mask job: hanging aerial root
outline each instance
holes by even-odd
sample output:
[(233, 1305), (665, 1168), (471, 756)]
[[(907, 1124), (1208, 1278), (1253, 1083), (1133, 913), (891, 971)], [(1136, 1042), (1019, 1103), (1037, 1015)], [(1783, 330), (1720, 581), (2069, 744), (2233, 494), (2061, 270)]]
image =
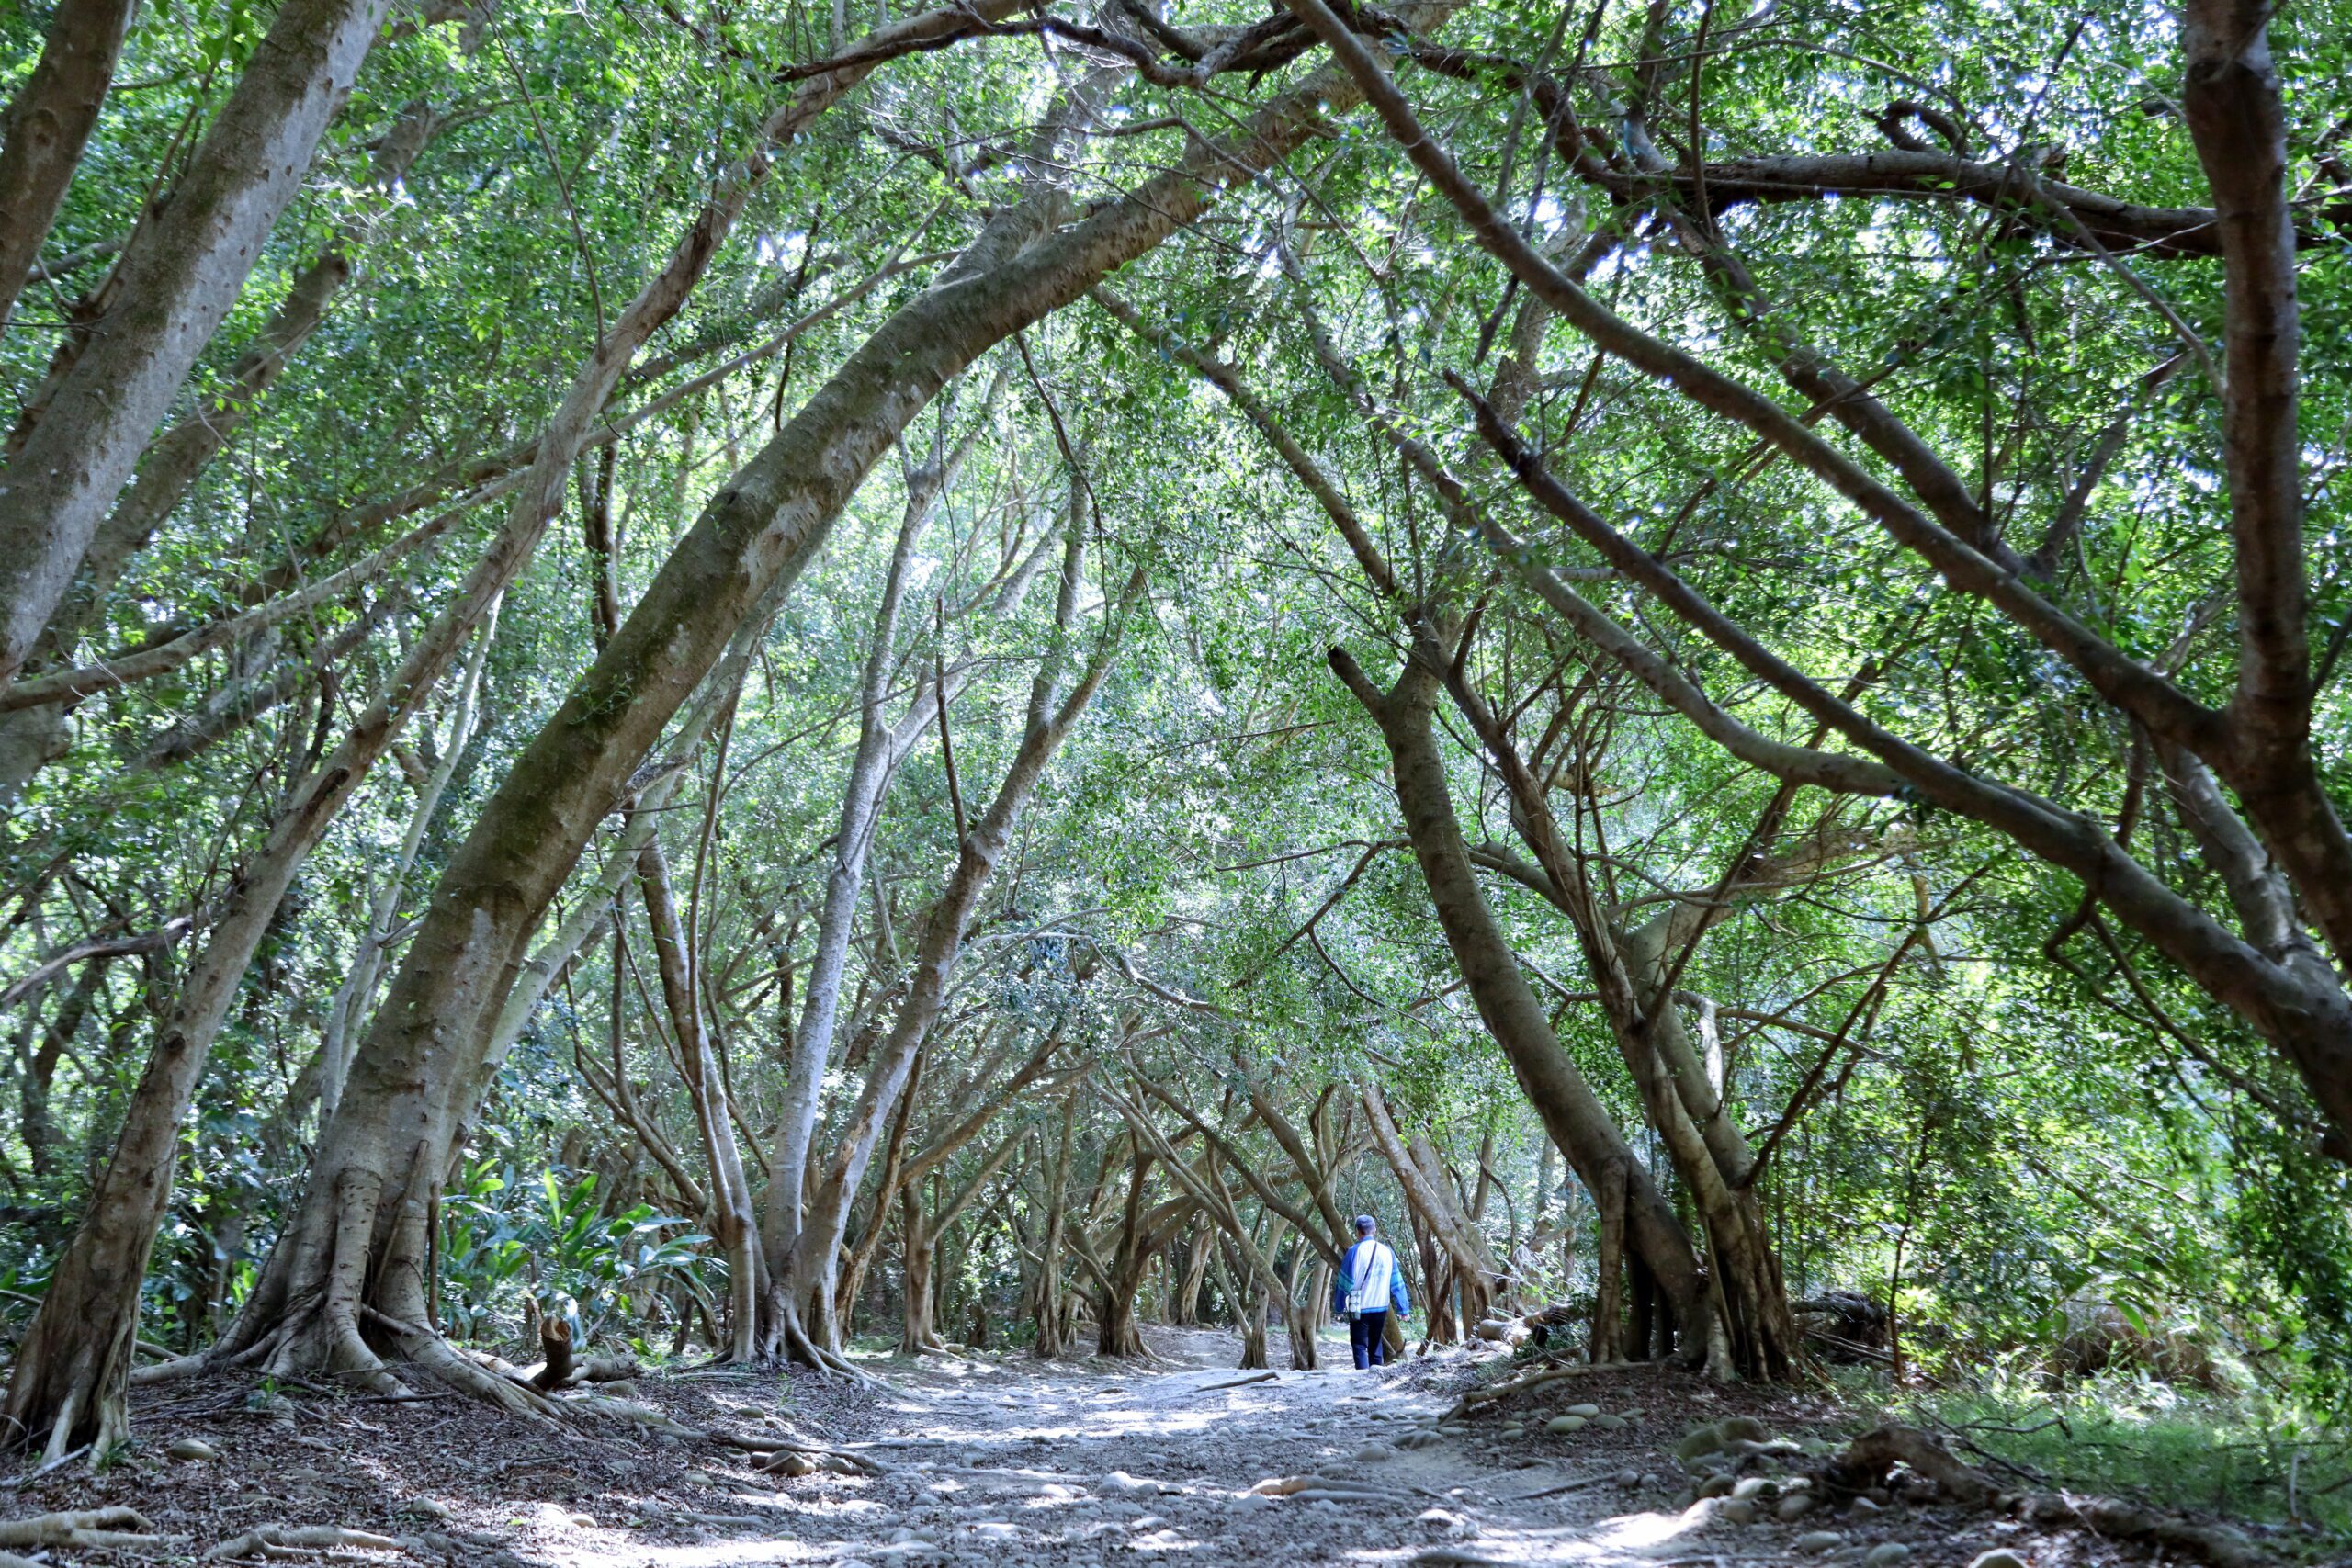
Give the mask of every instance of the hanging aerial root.
[(87, 1550), (155, 1548), (164, 1547), (176, 1538), (155, 1533), (152, 1522), (130, 1507), (120, 1506), (77, 1512), (59, 1512), (18, 1520), (0, 1521), (0, 1549), (27, 1547)]
[(1887, 1425), (1862, 1435), (1830, 1466), (1826, 1478), (1833, 1488), (1855, 1492), (1880, 1483), (1897, 1462), (1934, 1483), (1944, 1495), (1959, 1503), (2011, 1513), (2043, 1527), (2078, 1527), (2108, 1539), (2140, 1541), (2172, 1549), (2219, 1568), (2260, 1568), (2272, 1560), (2242, 1532), (2224, 1525), (2204, 1525), (2117, 1499), (2076, 1496), (2064, 1493), (2004, 1493), (1990, 1478), (1954, 1456), (1935, 1436), (1909, 1427)]

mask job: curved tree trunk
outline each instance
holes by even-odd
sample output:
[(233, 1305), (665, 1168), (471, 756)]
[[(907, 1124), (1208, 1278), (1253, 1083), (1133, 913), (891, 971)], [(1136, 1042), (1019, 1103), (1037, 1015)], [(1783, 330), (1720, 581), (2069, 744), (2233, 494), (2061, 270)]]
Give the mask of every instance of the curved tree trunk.
[(1706, 1277), (1689, 1235), (1583, 1076), (1561, 1046), (1479, 887), (1454, 813), (1450, 787), (1431, 728), (1438, 682), (1417, 654), (1408, 661), (1391, 694), (1375, 688), (1342, 649), (1333, 649), (1330, 660), (1340, 678), (1378, 723), (1394, 762), (1394, 780), (1404, 823), (1440, 922), (1482, 1018), (1554, 1139), (1589, 1187), (1597, 1189), (1603, 1171), (1620, 1161), (1627, 1172), (1628, 1240), (1679, 1306), (1678, 1317), (1695, 1324), (1705, 1320)]
[[(505, 994), (525, 942), (600, 820), (741, 623), (789, 589), (873, 465), (945, 383), (985, 350), (1064, 304), (1206, 211), (1222, 192), (1302, 145), (1357, 95), (1337, 73), (1318, 72), (1261, 109), (1234, 141), (1190, 147), (1175, 167), (1079, 222), (1025, 246), (993, 221), (971, 253), (888, 320), (711, 501), (591, 670), (520, 757), (446, 870), (433, 906), (352, 1068), (343, 1107), (322, 1138), (311, 1182), (227, 1345), (289, 1373), (378, 1365), (359, 1331), (362, 1320), (439, 1362), (447, 1347), (419, 1349), (427, 1252), (421, 1219), (437, 1188), (478, 1064), (479, 1018)], [(852, 1191), (944, 980), (960, 932), (933, 921), (910, 996), (839, 1168)], [(848, 1198), (802, 1233), (786, 1300), (828, 1298)], [(977, 898), (1025, 784), (967, 842), (942, 912)], [(741, 205), (739, 180), (673, 262), (692, 276)], [(888, 31), (966, 26), (958, 9), (925, 13)], [(569, 461), (579, 443), (570, 429), (540, 451)], [(560, 489), (532, 495), (542, 517), (560, 503)], [(845, 67), (818, 80), (835, 94), (847, 85)]]

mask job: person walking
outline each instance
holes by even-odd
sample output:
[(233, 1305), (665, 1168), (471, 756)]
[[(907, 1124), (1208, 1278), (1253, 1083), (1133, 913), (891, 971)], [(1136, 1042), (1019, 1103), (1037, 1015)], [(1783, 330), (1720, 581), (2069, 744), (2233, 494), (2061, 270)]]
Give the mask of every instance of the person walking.
[(1392, 1310), (1400, 1319), (1409, 1315), (1409, 1297), (1393, 1250), (1376, 1238), (1374, 1217), (1365, 1213), (1355, 1218), (1358, 1240), (1344, 1255), (1333, 1286), (1333, 1312), (1349, 1322), (1351, 1348), (1357, 1371), (1385, 1364), (1385, 1331)]

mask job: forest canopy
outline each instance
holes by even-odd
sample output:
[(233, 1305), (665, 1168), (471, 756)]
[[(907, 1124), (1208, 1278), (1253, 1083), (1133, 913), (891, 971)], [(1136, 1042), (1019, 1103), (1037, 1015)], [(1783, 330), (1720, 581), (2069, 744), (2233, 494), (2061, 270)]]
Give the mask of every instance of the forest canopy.
[(475, 1352), (518, 1339), (854, 1371), (859, 1338), (1141, 1353), (1138, 1316), (1232, 1322), (1261, 1367), (1272, 1325), (1306, 1359), (1357, 1213), (1377, 1213), (1442, 1343), (1556, 1307), (1591, 1360), (1668, 1359), (1727, 1380), (1802, 1379), (1833, 1357), (1939, 1386), (2119, 1371), (2253, 1403), (2281, 1431), (2320, 1430), (2352, 1395), (2352, 862), (2346, 465), (2352, 460), (2352, 15), (2341, 5), (1576, 0), (1576, 4), (964, 0), (930, 9), (680, 0), (61, 0), (0, 16), (0, 1203), (1, 1440), (50, 1460), (124, 1441), (131, 1381), (242, 1369), (399, 1392), (420, 1372), (521, 1413), (548, 1400)]

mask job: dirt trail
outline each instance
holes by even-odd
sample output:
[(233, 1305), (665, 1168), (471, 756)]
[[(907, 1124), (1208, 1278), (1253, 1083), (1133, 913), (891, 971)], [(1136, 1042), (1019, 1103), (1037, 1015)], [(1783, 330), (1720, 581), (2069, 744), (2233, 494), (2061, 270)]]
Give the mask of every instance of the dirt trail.
[[(582, 1568), (715, 1568), (734, 1563), (1112, 1564), (1151, 1556), (1205, 1568), (1324, 1563), (1525, 1564), (1668, 1562), (1773, 1550), (1765, 1539), (1737, 1546), (1685, 1540), (1693, 1524), (1672, 1500), (1684, 1480), (1665, 1448), (1684, 1427), (1639, 1411), (1629, 1427), (1595, 1428), (1578, 1444), (1519, 1416), (1438, 1431), (1465, 1367), (1458, 1356), (1361, 1374), (1345, 1366), (1345, 1343), (1326, 1344), (1328, 1371), (1249, 1375), (1232, 1370), (1237, 1342), (1227, 1334), (1152, 1330), (1159, 1366), (1124, 1370), (1091, 1361), (1043, 1366), (1023, 1357), (890, 1365), (891, 1389), (834, 1416), (843, 1446), (887, 1461), (892, 1472), (878, 1479), (813, 1478), (744, 1498), (774, 1529), (672, 1548), (582, 1540), (548, 1555)], [(1250, 1490), (1271, 1478), (1316, 1478), (1306, 1494), (1277, 1498)]]
[[(332, 1554), (339, 1562), (460, 1568), (750, 1568), (753, 1565), (1108, 1568), (1153, 1558), (1204, 1568), (1293, 1568), (1308, 1564), (1475, 1565), (1795, 1562), (1891, 1568), (1890, 1540), (1918, 1568), (1966, 1564), (1986, 1546), (2027, 1543), (1990, 1518), (1896, 1505), (1881, 1514), (1780, 1519), (1770, 1504), (1690, 1503), (1689, 1482), (1671, 1450), (1694, 1425), (1747, 1414), (1788, 1438), (1826, 1436), (1839, 1413), (1816, 1395), (1729, 1389), (1656, 1367), (1587, 1371), (1455, 1424), (1438, 1424), (1474, 1371), (1461, 1349), (1365, 1375), (1346, 1368), (1344, 1342), (1325, 1341), (1331, 1371), (1243, 1375), (1230, 1333), (1152, 1329), (1153, 1363), (1039, 1362), (1024, 1355), (868, 1362), (884, 1380), (865, 1388), (775, 1370), (720, 1369), (642, 1379), (636, 1397), (696, 1431), (820, 1443), (876, 1462), (882, 1473), (785, 1476), (758, 1469), (753, 1453), (618, 1421), (526, 1425), (469, 1400), (435, 1393), (400, 1402), (322, 1388), (219, 1379), (141, 1393), (135, 1451), (95, 1477), (77, 1465), (25, 1484), (0, 1514), (130, 1504), (178, 1540), (169, 1555), (183, 1562), (257, 1527), (335, 1525), (400, 1540)], [(2030, 1543), (2035, 1566), (2115, 1560), (2043, 1537)], [(1273, 1478), (1310, 1478), (1297, 1495), (1270, 1496), (1250, 1489)], [(191, 1438), (211, 1457), (172, 1458)], [(1827, 1523), (1838, 1540), (1804, 1542)]]

